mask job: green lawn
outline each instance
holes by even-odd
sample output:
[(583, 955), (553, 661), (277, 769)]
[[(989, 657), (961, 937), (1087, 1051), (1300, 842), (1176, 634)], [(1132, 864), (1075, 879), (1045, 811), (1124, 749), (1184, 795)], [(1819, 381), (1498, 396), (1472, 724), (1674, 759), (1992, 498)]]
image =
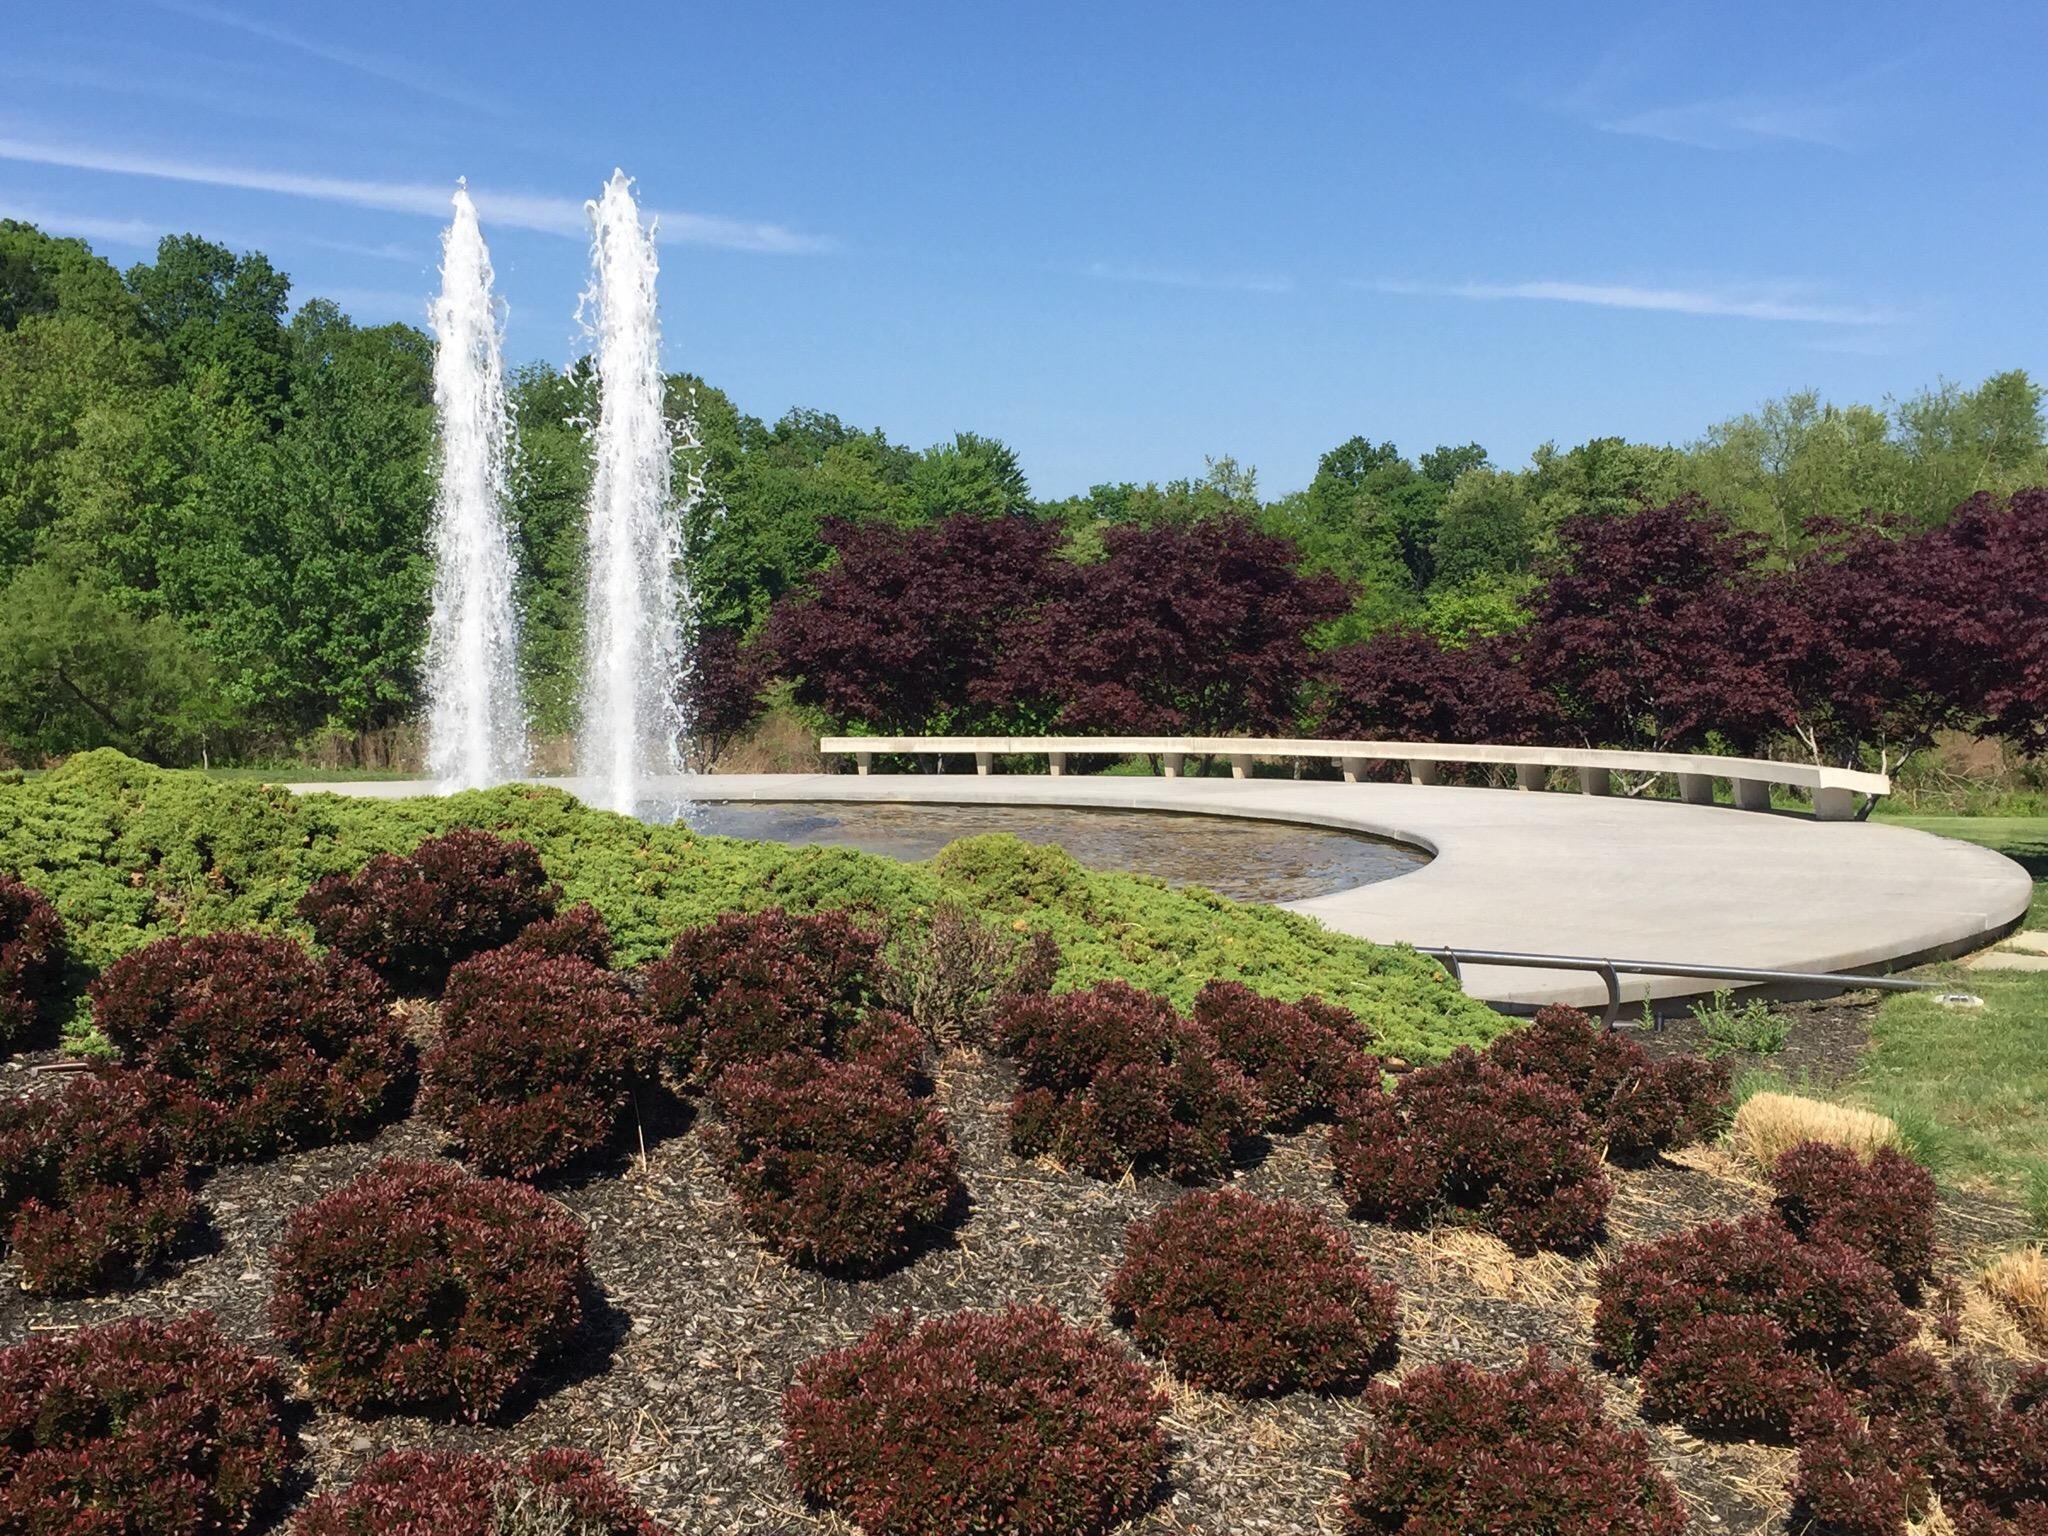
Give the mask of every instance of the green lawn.
[[(1855, 1092), (1863, 1101), (1897, 1119), (1917, 1149), (1946, 1180), (1993, 1182), (2025, 1197), (2044, 1228), (2048, 1228), (2048, 973), (1955, 970), (1959, 985), (1984, 998), (1982, 1009), (1945, 1008), (1924, 995), (1900, 994), (1885, 998), (1873, 1027), (1873, 1044)], [(1900, 816), (1883, 820), (1989, 846), (2017, 860), (2035, 877), (2035, 895), (2025, 926), (2048, 928), (2048, 817)]]

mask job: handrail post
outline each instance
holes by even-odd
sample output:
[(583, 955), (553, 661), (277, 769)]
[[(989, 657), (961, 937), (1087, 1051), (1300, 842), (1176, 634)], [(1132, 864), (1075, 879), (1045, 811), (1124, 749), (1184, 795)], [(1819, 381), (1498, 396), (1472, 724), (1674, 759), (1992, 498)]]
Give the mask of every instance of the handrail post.
[(1598, 971), (1607, 989), (1608, 1001), (1603, 1017), (1603, 1026), (1610, 1030), (1614, 1028), (1619, 1016), (1622, 1003), (1621, 989), (1618, 972), (1611, 961), (1603, 960)]

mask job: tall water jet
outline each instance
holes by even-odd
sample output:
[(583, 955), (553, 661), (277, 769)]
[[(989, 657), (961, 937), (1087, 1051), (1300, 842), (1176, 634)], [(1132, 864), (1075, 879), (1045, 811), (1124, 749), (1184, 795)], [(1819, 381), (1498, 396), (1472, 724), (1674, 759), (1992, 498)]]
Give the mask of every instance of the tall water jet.
[(616, 170), (599, 199), (587, 205), (593, 224), (592, 283), (584, 296), (585, 324), (593, 336), (598, 399), (588, 513), (588, 575), (578, 772), (594, 802), (621, 812), (633, 812), (648, 776), (678, 772), (685, 722), (682, 689), (685, 663), (683, 614), (688, 595), (683, 569), (682, 511), (672, 486), (673, 439), (665, 410), (655, 293), (657, 269), (653, 227), (642, 224), (628, 177)]
[(442, 289), (429, 309), (438, 344), (433, 373), (441, 469), (432, 526), (435, 579), (427, 652), (428, 768), (444, 790), (489, 786), (524, 774), (528, 758), (527, 728), (518, 675), (518, 627), (513, 595), (515, 569), (506, 518), (510, 426), (502, 360), (502, 311), (493, 294), (494, 274), (472, 200), (461, 182), (453, 197), (454, 217), (443, 238)]

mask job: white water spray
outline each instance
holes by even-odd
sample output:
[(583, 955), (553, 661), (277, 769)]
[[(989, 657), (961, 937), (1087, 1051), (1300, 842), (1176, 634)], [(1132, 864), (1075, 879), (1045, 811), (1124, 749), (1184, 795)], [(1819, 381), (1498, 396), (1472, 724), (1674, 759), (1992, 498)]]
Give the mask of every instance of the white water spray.
[(587, 205), (593, 222), (592, 283), (584, 298), (585, 323), (594, 337), (598, 398), (588, 519), (588, 575), (579, 772), (594, 803), (631, 814), (649, 776), (679, 772), (685, 727), (682, 684), (685, 673), (683, 614), (689, 597), (682, 567), (682, 513), (672, 488), (672, 435), (665, 412), (655, 291), (657, 266), (652, 227), (643, 227), (627, 176), (616, 170), (599, 199)]
[(437, 341), (434, 387), (440, 450), (440, 478), (433, 516), (435, 583), (427, 653), (428, 767), (444, 791), (487, 786), (520, 776), (528, 766), (527, 729), (518, 676), (518, 631), (513, 599), (514, 565), (505, 516), (510, 428), (502, 360), (502, 315), (493, 295), (493, 269), (466, 186), (457, 184), (453, 221), (443, 236), (442, 290), (429, 311)]

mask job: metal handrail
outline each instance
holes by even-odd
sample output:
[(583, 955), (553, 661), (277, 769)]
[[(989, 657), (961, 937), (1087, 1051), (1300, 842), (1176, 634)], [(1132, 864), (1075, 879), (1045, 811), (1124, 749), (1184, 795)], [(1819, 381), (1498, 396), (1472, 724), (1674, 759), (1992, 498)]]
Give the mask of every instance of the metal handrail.
[(1609, 996), (1602, 1023), (1614, 1028), (1622, 1005), (1620, 978), (1622, 974), (1672, 976), (1766, 984), (1780, 983), (1830, 986), (1841, 990), (1922, 991), (1948, 991), (1947, 983), (1894, 976), (1847, 973), (1823, 973), (1677, 962), (1667, 962), (1440, 947), (1414, 946), (1418, 952), (1442, 962), (1454, 980), (1462, 981), (1461, 963), (1529, 968), (1591, 971), (1601, 976)]

